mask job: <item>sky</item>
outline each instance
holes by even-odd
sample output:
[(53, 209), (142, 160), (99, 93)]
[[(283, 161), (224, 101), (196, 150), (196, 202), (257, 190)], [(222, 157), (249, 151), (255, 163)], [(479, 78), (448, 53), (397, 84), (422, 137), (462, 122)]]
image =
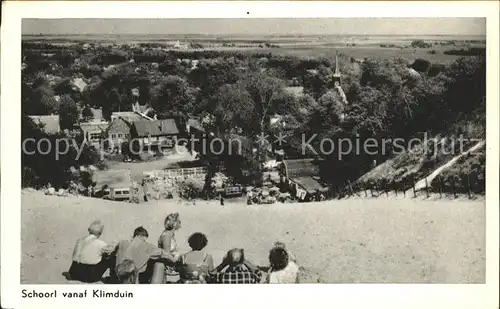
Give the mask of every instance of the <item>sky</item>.
[(22, 23), (22, 33), (26, 35), (33, 34), (185, 34), (236, 34), (259, 35), (395, 35), (486, 35), (486, 19), (480, 18), (344, 18), (273, 19), (254, 19), (247, 18), (243, 19), (24, 19)]

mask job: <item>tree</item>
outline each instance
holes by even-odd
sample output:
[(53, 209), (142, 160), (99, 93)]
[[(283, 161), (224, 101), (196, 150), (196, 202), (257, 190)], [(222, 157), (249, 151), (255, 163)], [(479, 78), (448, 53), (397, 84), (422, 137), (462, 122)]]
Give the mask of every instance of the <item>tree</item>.
[(54, 113), (58, 110), (59, 104), (55, 98), (51, 89), (43, 82), (38, 81), (33, 84), (33, 87), (28, 86), (26, 83), (22, 83), (21, 88), (21, 103), (23, 111), (27, 114), (32, 115), (49, 115)]
[(191, 71), (188, 78), (191, 84), (200, 88), (201, 92), (204, 96), (212, 95), (220, 87), (225, 84), (235, 84), (240, 78), (238, 71), (235, 68), (235, 63), (231, 63), (229, 60), (221, 59), (209, 60), (201, 61), (195, 69)]
[(79, 113), (78, 108), (76, 104), (69, 95), (63, 95), (60, 100), (60, 108), (59, 112), (61, 129), (72, 129), (77, 122), (79, 117)]
[(221, 86), (215, 95), (211, 97), (207, 111), (214, 116), (214, 121), (213, 126), (217, 135), (231, 133), (234, 129), (239, 128), (248, 133), (251, 127), (251, 120), (254, 106), (249, 93), (240, 85), (234, 84), (227, 84), (222, 86)]
[(71, 84), (71, 80), (68, 78), (66, 78), (62, 80), (54, 86), (54, 91), (56, 95), (62, 95), (67, 94), (71, 95), (73, 92), (73, 88)]
[(159, 85), (152, 89), (152, 107), (160, 114), (169, 112), (180, 113), (186, 117), (192, 110), (195, 97), (194, 93), (194, 89), (190, 88), (187, 82), (183, 79), (177, 76), (173, 76), (169, 75)]
[(82, 111), (82, 116), (84, 120), (85, 121), (89, 121), (93, 119), (93, 113), (89, 105), (85, 105), (85, 106)]
[(250, 74), (246, 80), (240, 82), (249, 94), (254, 106), (253, 110), (252, 133), (257, 134), (265, 133), (265, 131), (269, 125), (270, 119), (276, 112), (280, 108), (280, 104), (283, 104), (283, 100), (280, 100), (283, 94), (284, 82), (278, 78), (270, 77), (268, 75), (260, 73)]
[[(69, 182), (74, 178), (69, 168), (84, 165), (99, 165), (100, 156), (96, 149), (86, 144), (82, 146), (83, 136), (76, 136), (74, 140), (75, 144), (62, 134), (49, 135), (42, 131), (42, 128), (34, 123), (27, 115), (23, 114), (21, 122), (21, 138), (23, 142), (30, 138), (34, 139), (35, 143), (25, 143), (25, 151), (21, 151), (22, 177), (22, 186), (39, 188), (50, 183), (56, 188), (67, 187)], [(36, 151), (47, 149), (37, 149), (36, 143), (41, 139), (48, 139), (51, 146), (46, 155)], [(59, 153), (56, 157), (56, 144), (59, 143), (60, 149), (65, 149), (65, 145), (69, 146), (66, 153)], [(77, 156), (81, 148), (80, 157)]]
[(329, 90), (327, 89), (333, 88), (333, 72), (331, 68), (322, 65), (315, 71), (310, 71), (305, 74), (304, 79), (304, 92), (310, 95), (316, 99), (318, 99), (324, 94)]

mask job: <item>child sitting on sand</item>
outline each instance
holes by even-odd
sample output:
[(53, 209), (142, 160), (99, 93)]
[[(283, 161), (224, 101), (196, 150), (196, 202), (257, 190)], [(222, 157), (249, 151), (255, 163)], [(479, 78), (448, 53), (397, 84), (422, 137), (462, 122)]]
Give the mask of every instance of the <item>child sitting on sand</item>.
[(296, 257), (291, 251), (287, 249), (285, 244), (283, 242), (277, 241), (274, 244), (274, 248), (280, 248), (286, 250), (288, 254), (289, 260), (295, 262), (293, 263), (297, 263)]
[(116, 270), (115, 270), (118, 283), (121, 284), (138, 284), (138, 270), (135, 264), (132, 260), (126, 258), (123, 262), (116, 266)]

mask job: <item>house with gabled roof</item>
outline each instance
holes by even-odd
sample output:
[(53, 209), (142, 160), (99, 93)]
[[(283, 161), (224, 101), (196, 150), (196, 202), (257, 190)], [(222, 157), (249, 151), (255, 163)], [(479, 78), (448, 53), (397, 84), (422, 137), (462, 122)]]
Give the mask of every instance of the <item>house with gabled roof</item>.
[(174, 119), (164, 119), (160, 120), (145, 120), (133, 121), (131, 129), (131, 139), (139, 140), (142, 146), (152, 146), (159, 147), (157, 146), (173, 147), (176, 139), (180, 132)]
[(328, 191), (328, 187), (321, 182), (319, 175), (319, 162), (315, 159), (308, 159), (283, 160), (278, 168), (280, 175), (281, 182), (287, 185), (292, 194), (296, 196), (300, 200), (304, 200), (309, 196), (313, 196), (319, 193)]

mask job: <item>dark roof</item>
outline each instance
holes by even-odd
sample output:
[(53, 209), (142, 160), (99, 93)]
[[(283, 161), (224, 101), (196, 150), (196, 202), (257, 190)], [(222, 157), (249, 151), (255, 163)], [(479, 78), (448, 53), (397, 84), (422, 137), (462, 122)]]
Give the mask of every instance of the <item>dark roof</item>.
[(140, 121), (146, 119), (146, 118), (138, 113), (132, 111), (129, 111), (125, 112), (113, 112), (111, 116), (112, 119), (118, 118), (122, 118), (127, 121), (131, 123), (136, 121)]
[(165, 119), (161, 120), (156, 120), (150, 121), (146, 120), (138, 121), (133, 122), (133, 126), (138, 137), (158, 136), (173, 135), (178, 134), (179, 131), (175, 122), (174, 119)]
[(109, 125), (108, 123), (87, 122), (81, 122), (79, 125), (83, 132), (86, 133), (90, 131), (96, 131), (98, 130), (103, 132), (107, 130)]
[(282, 173), (285, 174), (289, 178), (295, 177), (312, 176), (316, 176), (319, 172), (319, 168), (317, 164), (315, 159), (296, 159), (294, 160), (284, 160), (282, 164)]
[(329, 188), (323, 186), (320, 182), (315, 179), (311, 177), (302, 177), (290, 178), (290, 180), (294, 182), (304, 189), (309, 193), (315, 193), (317, 189), (318, 190), (321, 191), (325, 191)]
[(120, 117), (118, 118), (113, 120), (109, 126), (108, 129), (108, 133), (130, 133), (131, 127), (131, 123)]

